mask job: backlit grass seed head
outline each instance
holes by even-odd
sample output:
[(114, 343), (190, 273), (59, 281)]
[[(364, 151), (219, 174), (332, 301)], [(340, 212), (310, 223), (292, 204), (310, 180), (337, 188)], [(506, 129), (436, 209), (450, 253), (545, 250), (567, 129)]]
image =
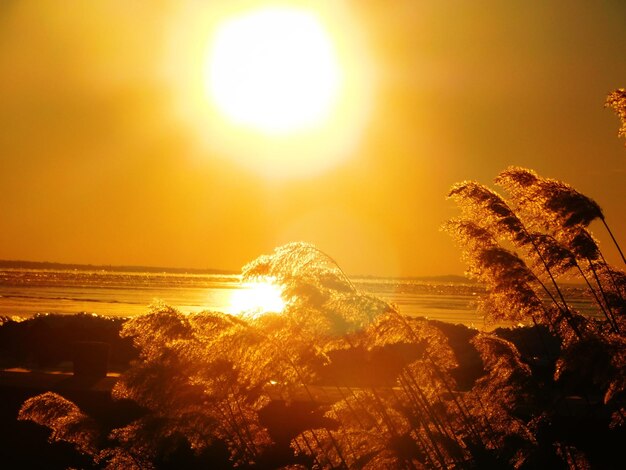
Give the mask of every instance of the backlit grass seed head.
[(523, 223), (500, 195), (485, 186), (473, 181), (466, 181), (453, 186), (447, 196), (455, 200), (466, 216), (474, 218), (481, 225), (491, 230), (497, 235), (503, 238), (512, 240), (515, 244), (524, 245), (529, 241)]
[(619, 88), (608, 95), (605, 103), (605, 107), (610, 107), (615, 111), (619, 118), (621, 122), (621, 126), (618, 132), (618, 137), (626, 137), (626, 89), (622, 88)]

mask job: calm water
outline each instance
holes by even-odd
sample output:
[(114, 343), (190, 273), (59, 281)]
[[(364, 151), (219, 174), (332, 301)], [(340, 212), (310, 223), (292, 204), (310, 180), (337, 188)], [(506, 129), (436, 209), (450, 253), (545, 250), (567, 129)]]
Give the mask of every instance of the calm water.
[[(148, 305), (158, 299), (185, 312), (195, 312), (203, 310), (215, 310), (237, 314), (230, 302), (237, 291), (245, 290), (238, 275), (183, 274), (66, 270), (5, 269), (0, 271), (0, 315), (26, 317), (39, 313), (72, 313), (85, 312), (116, 316), (132, 316), (147, 312)], [(478, 327), (483, 327), (483, 320), (476, 310), (476, 302), (485, 290), (479, 285), (455, 283), (432, 283), (409, 280), (367, 278), (354, 280), (358, 288), (396, 304), (403, 313)], [(574, 288), (571, 293), (579, 310), (589, 310), (589, 302), (582, 289)]]

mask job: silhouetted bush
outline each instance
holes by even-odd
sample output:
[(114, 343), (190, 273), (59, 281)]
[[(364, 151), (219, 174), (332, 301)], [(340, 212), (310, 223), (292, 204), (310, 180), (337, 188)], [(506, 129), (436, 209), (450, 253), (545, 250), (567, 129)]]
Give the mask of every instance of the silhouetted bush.
[(0, 323), (0, 365), (5, 368), (10, 367), (54, 367), (73, 360), (75, 343), (82, 341), (90, 341), (106, 343), (110, 349), (110, 364), (113, 369), (120, 370), (127, 368), (131, 360), (137, 357), (137, 351), (132, 347), (132, 340), (121, 338), (119, 334), (126, 319), (85, 314), (68, 315), (52, 314), (42, 314), (19, 322), (11, 320)]

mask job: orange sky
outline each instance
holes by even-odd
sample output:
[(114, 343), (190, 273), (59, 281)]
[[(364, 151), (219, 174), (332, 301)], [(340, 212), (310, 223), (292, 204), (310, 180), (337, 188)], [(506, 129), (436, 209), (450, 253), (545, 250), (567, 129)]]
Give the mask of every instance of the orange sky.
[[(626, 148), (617, 137), (618, 117), (602, 107), (605, 95), (626, 84), (626, 3), (620, 1), (590, 2), (583, 0), (532, 2), (513, 1), (347, 2), (346, 7), (375, 80), (368, 97), (371, 111), (355, 144), (336, 166), (308, 177), (273, 179), (245, 166), (209, 141), (220, 125), (211, 114), (185, 113), (180, 109), (202, 107), (202, 100), (188, 97), (197, 79), (193, 63), (182, 66), (175, 60), (205, 46), (186, 30), (191, 17), (196, 28), (202, 27), (203, 2), (148, 1), (64, 2), (42, 0), (0, 2), (0, 258), (98, 264), (145, 265), (234, 269), (287, 241), (308, 240), (333, 256), (348, 274), (433, 275), (463, 272), (457, 249), (438, 227), (457, 212), (445, 196), (451, 184), (470, 178), (487, 184), (507, 165), (531, 167), (543, 175), (565, 180), (600, 203), (617, 236), (626, 241)], [(618, 260), (599, 226), (594, 227), (611, 260)]]

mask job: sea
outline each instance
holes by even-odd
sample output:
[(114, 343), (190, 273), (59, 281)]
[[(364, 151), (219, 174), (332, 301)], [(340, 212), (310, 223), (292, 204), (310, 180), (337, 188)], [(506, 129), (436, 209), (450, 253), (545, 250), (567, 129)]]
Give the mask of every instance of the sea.
[[(18, 320), (45, 313), (67, 314), (84, 313), (121, 317), (130, 317), (148, 312), (151, 304), (161, 302), (188, 313), (211, 310), (240, 315), (240, 302), (234, 302), (247, 292), (253, 292), (253, 287), (243, 282), (237, 274), (197, 274), (193, 273), (124, 271), (100, 269), (51, 269), (5, 268), (0, 270), (0, 315)], [(397, 306), (403, 314), (462, 324), (480, 329), (492, 328), (477, 310), (477, 303), (485, 293), (485, 288), (477, 283), (458, 281), (358, 277), (351, 280), (359, 290), (379, 297)], [(569, 286), (568, 295), (575, 307), (584, 313), (592, 312), (593, 307), (582, 286)]]

